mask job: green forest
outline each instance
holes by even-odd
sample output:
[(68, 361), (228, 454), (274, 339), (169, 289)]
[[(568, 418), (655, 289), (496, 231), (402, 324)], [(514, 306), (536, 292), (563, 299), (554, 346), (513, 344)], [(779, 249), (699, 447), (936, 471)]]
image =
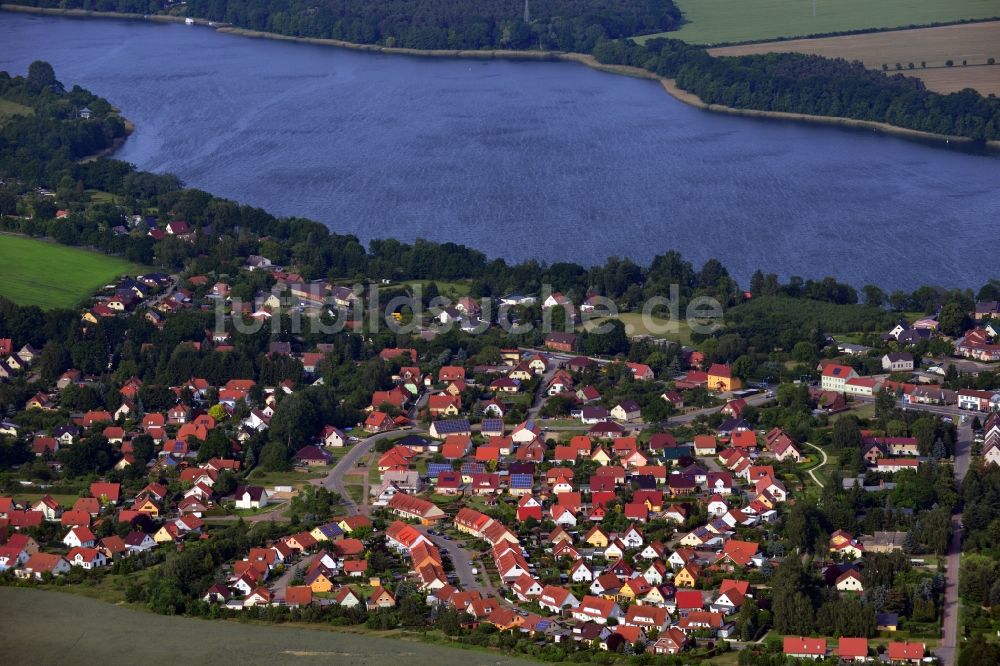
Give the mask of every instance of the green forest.
[(866, 69), (861, 63), (802, 54), (784, 53), (714, 58), (703, 49), (677, 40), (657, 39), (640, 46), (628, 40), (603, 42), (594, 49), (594, 56), (602, 63), (642, 67), (661, 76), (675, 79), (680, 87), (697, 95), (706, 103), (740, 108), (849, 118), (886, 123), (915, 130), (987, 140), (1000, 140), (1000, 100), (984, 97), (970, 89), (946, 95), (928, 91), (921, 80), (897, 74), (892, 76)]
[(0, 72), (0, 98), (17, 103), (33, 110), (31, 114), (12, 116), (0, 124), (0, 173), (16, 173), (31, 180), (42, 180), (44, 175), (35, 169), (44, 164), (55, 170), (67, 168), (74, 161), (111, 147), (117, 139), (126, 136), (125, 124), (108, 102), (77, 86), (67, 92), (56, 78), (51, 66), (42, 62), (35, 62), (26, 77), (11, 78), (6, 72)]
[[(678, 27), (682, 16), (671, 0), (547, 0), (543, 2), (528, 0), (528, 19), (525, 23), (525, 0), (385, 0), (375, 3), (358, 0), (320, 0), (309, 2), (302, 0), (193, 0), (187, 3), (188, 15), (250, 29), (294, 36), (338, 39), (352, 42), (421, 49), (535, 49), (589, 52), (599, 40), (620, 38), (644, 33), (670, 31)], [(23, 4), (144, 14), (159, 10), (159, 4), (136, 0), (29, 0)]]

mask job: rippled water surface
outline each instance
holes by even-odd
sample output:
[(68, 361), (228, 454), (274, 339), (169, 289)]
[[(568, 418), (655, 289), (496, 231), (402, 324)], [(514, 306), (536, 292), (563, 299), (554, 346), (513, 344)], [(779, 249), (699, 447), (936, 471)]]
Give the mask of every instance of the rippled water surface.
[(858, 131), (710, 114), (676, 102), (655, 83), (598, 72), (576, 64), (411, 58), (225, 35), (206, 28), (122, 21), (36, 17), (0, 12), (0, 68), (23, 74), (33, 59), (49, 60), (64, 83), (78, 83), (113, 101), (138, 127), (117, 156), (147, 170), (174, 172), (191, 185), (284, 215), (306, 216), (366, 240), (378, 237), (458, 241), (515, 261), (526, 257), (594, 263), (616, 254), (642, 261), (673, 248), (698, 263), (715, 255), (744, 281), (757, 266), (783, 275), (834, 276), (859, 285), (873, 281), (887, 288), (911, 288), (924, 282), (975, 287), (1000, 271), (1000, 158), (956, 151)]

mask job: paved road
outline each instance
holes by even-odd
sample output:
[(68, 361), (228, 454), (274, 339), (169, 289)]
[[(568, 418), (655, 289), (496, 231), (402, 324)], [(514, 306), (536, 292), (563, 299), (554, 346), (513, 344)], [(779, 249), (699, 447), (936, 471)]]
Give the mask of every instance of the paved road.
[[(373, 435), (353, 445), (351, 449), (346, 453), (323, 479), (315, 480), (313, 482), (337, 493), (342, 499), (350, 514), (368, 513), (367, 494), (363, 497), (363, 503), (359, 506), (346, 490), (344, 483), (344, 477), (347, 473), (358, 469), (357, 464), (360, 459), (371, 451), (378, 442), (390, 437), (401, 435), (400, 431), (390, 431)], [(361, 468), (361, 473), (368, 474), (367, 468)]]
[(805, 442), (806, 445), (820, 452), (822, 456), (822, 462), (815, 467), (810, 469), (809, 473), (815, 483), (823, 489), (824, 484), (820, 482), (814, 473), (815, 470), (827, 464), (828, 458), (824, 450), (817, 446), (808, 442)]
[(551, 361), (554, 359), (548, 359), (548, 366), (545, 373), (543, 374), (532, 403), (527, 412), (526, 421), (531, 422), (536, 421), (540, 410), (547, 398), (548, 385), (558, 369), (557, 363)]
[[(961, 546), (963, 532), (961, 526), (962, 515), (958, 514), (952, 517), (953, 533), (947, 555), (945, 602), (943, 613), (942, 640), (936, 652), (944, 666), (955, 666), (960, 638), (958, 634), (958, 617), (960, 608), (959, 595), (959, 581)], [(960, 488), (971, 463), (972, 435), (971, 426), (963, 423), (959, 428), (955, 454), (954, 471), (956, 482)]]
[[(960, 606), (958, 593), (959, 583), (961, 544), (963, 534), (961, 527), (961, 513), (952, 517), (953, 534), (946, 557), (946, 575), (945, 606), (943, 610), (942, 640), (935, 652), (939, 657), (943, 666), (956, 666), (958, 646), (960, 640), (958, 636), (958, 618)], [(954, 417), (958, 430), (953, 469), (956, 482), (959, 489), (968, 471), (971, 461), (972, 440), (971, 421), (972, 413), (950, 406), (907, 404), (900, 402), (900, 407), (905, 410), (922, 411)], [(969, 423), (960, 423), (961, 416), (969, 417)]]
[(484, 588), (477, 575), (473, 573), (472, 568), (481, 566), (473, 561), (472, 553), (461, 545), (460, 542), (445, 539), (440, 536), (429, 534), (427, 528), (423, 526), (414, 526), (440, 549), (449, 551), (446, 556), (451, 559), (460, 587), (465, 590), (481, 589), (486, 592), (491, 591)]
[(303, 558), (301, 561), (287, 566), (283, 573), (279, 578), (268, 586), (274, 592), (276, 597), (284, 599), (286, 594), (286, 590), (294, 577), (296, 570), (300, 564), (304, 564), (307, 560)]

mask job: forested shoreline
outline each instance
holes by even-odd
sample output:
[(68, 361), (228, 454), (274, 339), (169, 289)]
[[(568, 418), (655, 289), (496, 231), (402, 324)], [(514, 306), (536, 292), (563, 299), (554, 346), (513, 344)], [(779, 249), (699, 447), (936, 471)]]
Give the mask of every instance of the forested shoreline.
[[(576, 52), (594, 55), (601, 64), (635, 66), (676, 81), (677, 85), (709, 104), (739, 109), (869, 121), (945, 136), (963, 137), (979, 142), (1000, 140), (1000, 101), (969, 89), (947, 95), (930, 92), (920, 79), (868, 70), (860, 63), (792, 53), (713, 58), (704, 48), (669, 39), (654, 39), (640, 46), (627, 38), (641, 33), (674, 31), (682, 22), (681, 13), (670, 0), (630, 0), (613, 8), (595, 0), (561, 0), (545, 4), (528, 2), (529, 19), (526, 23), (523, 4), (510, 0), (477, 0), (466, 5), (433, 0), (397, 0), (372, 6), (348, 0), (326, 0), (315, 6), (292, 0), (262, 0), (247, 3), (224, 0), (195, 0), (187, 4), (187, 16), (230, 24), (245, 29), (292, 37), (333, 39), (354, 43), (423, 50), (467, 50), (498, 49)], [(144, 14), (160, 9), (130, 0), (66, 0), (25, 0), (20, 4), (31, 7)]]
[(728, 57), (712, 57), (703, 49), (672, 39), (655, 39), (641, 45), (625, 40), (602, 43), (595, 48), (594, 56), (601, 63), (639, 67), (676, 81), (678, 86), (697, 95), (706, 103), (738, 108), (865, 120), (936, 134), (968, 137), (980, 141), (991, 141), (1000, 138), (1000, 100), (984, 97), (970, 89), (946, 95), (929, 91), (919, 79), (867, 70), (861, 63), (804, 54), (782, 53)]

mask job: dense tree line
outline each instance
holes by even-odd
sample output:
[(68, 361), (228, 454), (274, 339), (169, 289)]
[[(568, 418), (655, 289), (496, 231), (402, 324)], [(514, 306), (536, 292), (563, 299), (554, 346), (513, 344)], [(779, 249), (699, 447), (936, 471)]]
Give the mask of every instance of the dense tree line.
[[(47, 171), (64, 169), (80, 158), (92, 155), (113, 145), (115, 140), (125, 136), (125, 125), (108, 102), (77, 86), (67, 92), (57, 79), (50, 65), (37, 61), (30, 66), (28, 77), (11, 77), (7, 72), (0, 72), (0, 97), (27, 107), (32, 113), (11, 116), (0, 125), (0, 173), (15, 174), (22, 178), (37, 179), (44, 177)], [(89, 118), (80, 118), (80, 111), (90, 109)]]
[[(599, 40), (674, 30), (680, 22), (680, 12), (671, 0), (622, 0), (612, 3), (601, 0), (563, 0), (529, 1), (529, 20), (525, 23), (524, 0), (385, 0), (376, 4), (359, 0), (321, 0), (314, 2), (299, 0), (194, 0), (187, 3), (187, 15), (250, 29), (293, 36), (337, 39), (351, 42), (420, 49), (538, 49), (589, 52)], [(28, 4), (46, 7), (58, 6), (146, 14), (161, 8), (159, 1), (152, 4), (138, 0), (70, 0), (64, 3), (53, 0), (29, 0)]]
[(981, 141), (1000, 139), (1000, 100), (983, 97), (974, 90), (968, 89), (946, 95), (928, 91), (921, 80), (897, 74), (891, 76), (864, 68), (863, 63), (804, 54), (780, 53), (731, 57), (712, 57), (703, 49), (676, 40), (656, 39), (640, 45), (627, 40), (602, 42), (595, 47), (594, 56), (603, 63), (634, 65), (676, 80), (680, 87), (699, 96), (706, 103), (749, 109), (841, 117), (886, 123), (920, 131), (967, 137)]

